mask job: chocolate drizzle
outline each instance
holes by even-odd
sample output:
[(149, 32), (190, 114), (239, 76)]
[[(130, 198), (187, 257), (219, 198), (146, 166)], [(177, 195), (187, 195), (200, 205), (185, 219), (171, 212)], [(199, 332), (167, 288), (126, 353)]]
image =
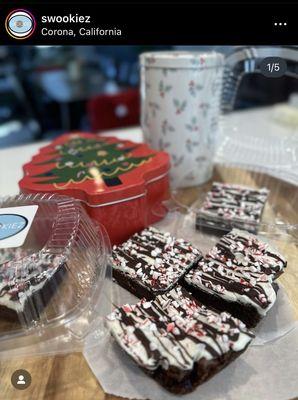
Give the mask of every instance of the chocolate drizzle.
[(217, 313), (200, 304), (187, 292), (178, 286), (166, 294), (157, 296), (155, 300), (150, 302), (143, 300), (133, 306), (125, 305), (118, 308), (107, 317), (107, 324), (112, 334), (123, 349), (142, 367), (148, 370), (156, 370), (159, 366), (166, 370), (170, 367), (175, 367), (181, 370), (191, 370), (196, 362), (203, 359), (214, 360), (231, 351), (239, 352), (244, 350), (252, 339), (253, 335), (240, 320), (232, 317), (227, 313)]
[(267, 199), (269, 192), (266, 188), (257, 189), (253, 189), (246, 187), (237, 185), (218, 183), (213, 183), (211, 191), (208, 192), (205, 200), (197, 215), (198, 219), (207, 224), (212, 226), (212, 217), (216, 221), (220, 221), (225, 227), (225, 221), (227, 225), (232, 222), (237, 222), (237, 227), (241, 223), (243, 224), (243, 228), (250, 230), (255, 226), (259, 224), (265, 203)]
[(283, 256), (269, 245), (268, 243), (263, 242), (255, 235), (234, 228), (231, 232), (222, 237), (219, 241), (209, 253), (209, 256), (219, 261), (225, 262), (229, 260), (235, 265), (241, 266), (252, 272), (258, 273), (264, 273), (268, 275), (268, 279), (273, 280), (282, 273), (287, 264), (287, 263)]
[(134, 235), (126, 242), (117, 247), (115, 246), (112, 253), (112, 262), (113, 268), (125, 273), (128, 278), (136, 280), (142, 285), (154, 292), (169, 290), (189, 269), (193, 264), (201, 258), (201, 254), (199, 250), (194, 247), (188, 242), (182, 239), (177, 239), (173, 237), (168, 233), (161, 232), (155, 228), (150, 227)]
[(255, 308), (260, 315), (265, 315), (275, 302), (276, 298), (276, 288), (272, 283), (276, 276), (282, 272), (286, 264), (283, 256), (274, 250), (268, 245), (255, 236), (243, 231), (233, 229), (230, 233), (222, 237), (218, 243), (210, 251), (203, 260), (198, 263), (197, 267), (193, 269), (185, 276), (185, 280), (188, 285), (222, 298), (227, 301), (247, 304)]
[(26, 251), (18, 249), (14, 249), (14, 251), (10, 250), (1, 251), (2, 260), (7, 261), (0, 263), (0, 306), (3, 306), (14, 309), (21, 310), (27, 298), (30, 297), (33, 292), (37, 290), (49, 280), (57, 270), (62, 263), (61, 257), (48, 254), (37, 253), (35, 254), (30, 251)]

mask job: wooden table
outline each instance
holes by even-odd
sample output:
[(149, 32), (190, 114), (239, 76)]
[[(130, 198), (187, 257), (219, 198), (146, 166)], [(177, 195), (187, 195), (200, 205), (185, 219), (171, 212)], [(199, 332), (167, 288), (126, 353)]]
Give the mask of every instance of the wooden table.
[[(115, 400), (120, 398), (105, 394), (87, 364), (82, 354), (78, 353), (68, 355), (47, 357), (33, 357), (4, 362), (0, 364), (0, 400), (39, 400), (43, 399), (54, 400), (100, 400), (104, 399), (109, 400)], [(284, 218), (288, 219), (292, 222), (298, 224), (298, 188), (286, 183), (278, 183), (275, 178), (267, 177), (265, 178), (255, 173), (242, 173), (242, 181), (248, 185), (259, 185), (261, 181), (266, 182), (266, 186), (273, 192), (277, 190), (277, 185), (281, 185), (277, 193), (275, 200), (278, 212), (282, 213)], [(292, 262), (290, 262), (286, 272), (280, 279), (287, 291), (295, 310), (298, 321), (298, 267)], [(13, 388), (10, 382), (11, 374), (18, 369), (25, 369), (29, 371), (32, 377), (32, 385), (24, 391), (20, 391)], [(228, 182), (232, 182), (240, 176), (237, 171), (232, 172), (228, 169), (217, 169), (212, 180), (222, 180)], [(198, 188), (192, 188), (181, 191), (179, 195), (184, 204), (191, 204), (198, 192)], [(206, 189), (207, 185), (203, 185), (202, 190)]]

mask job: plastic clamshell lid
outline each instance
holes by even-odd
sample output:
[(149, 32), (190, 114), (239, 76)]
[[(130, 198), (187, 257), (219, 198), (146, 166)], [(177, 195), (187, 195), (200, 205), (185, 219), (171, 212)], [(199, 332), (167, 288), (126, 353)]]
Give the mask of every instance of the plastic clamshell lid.
[(182, 68), (201, 69), (213, 67), (224, 67), (224, 56), (220, 53), (212, 51), (210, 52), (203, 52), (171, 51), (150, 52), (144, 53), (140, 55), (140, 62), (142, 66), (154, 68)]
[[(29, 230), (22, 245), (18, 247), (0, 247), (0, 357), (6, 351), (38, 342), (53, 339), (58, 335), (64, 338), (68, 344), (74, 339), (76, 343), (88, 333), (92, 322), (98, 317), (99, 313), (105, 314), (109, 309), (101, 310), (98, 301), (108, 275), (107, 261), (109, 246), (104, 231), (89, 218), (79, 201), (63, 196), (44, 194), (20, 195), (14, 197), (0, 198), (0, 232), (5, 230), (5, 224), (1, 222), (1, 215), (14, 215), (14, 209), (20, 215), (33, 205), (37, 210)], [(19, 233), (15, 232), (16, 239)]]
[(84, 133), (69, 133), (61, 136), (47, 146), (40, 149), (39, 153), (33, 157), (31, 161), (24, 166), (24, 178), (18, 183), (23, 193), (46, 192), (65, 194), (84, 201), (90, 205), (97, 205), (115, 203), (133, 198), (146, 193), (146, 185), (168, 174), (170, 164), (169, 155), (164, 152), (152, 150), (145, 144), (140, 144), (111, 137), (102, 137), (94, 134)]

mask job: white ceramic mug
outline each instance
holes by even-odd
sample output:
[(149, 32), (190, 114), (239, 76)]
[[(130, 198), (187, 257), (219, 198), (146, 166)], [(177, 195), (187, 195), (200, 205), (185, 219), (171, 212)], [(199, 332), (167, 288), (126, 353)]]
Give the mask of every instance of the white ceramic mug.
[(220, 104), (224, 59), (222, 54), (215, 52), (202, 53), (198, 52), (153, 52), (140, 55), (141, 72), (142, 126), (145, 139), (153, 148), (167, 151), (171, 157), (172, 166), (170, 176), (174, 186), (187, 186), (198, 185), (211, 178), (213, 167), (213, 159), (217, 134), (219, 126)]

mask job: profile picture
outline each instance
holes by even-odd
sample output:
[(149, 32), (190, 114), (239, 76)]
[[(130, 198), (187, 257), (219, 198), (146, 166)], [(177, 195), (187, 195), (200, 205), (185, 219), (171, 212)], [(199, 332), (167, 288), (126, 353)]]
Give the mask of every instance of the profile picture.
[(29, 38), (33, 33), (36, 27), (36, 21), (33, 15), (29, 11), (21, 9), (17, 9), (19, 10), (14, 10), (10, 12), (5, 21), (5, 27), (9, 35), (15, 39), (21, 40)]

